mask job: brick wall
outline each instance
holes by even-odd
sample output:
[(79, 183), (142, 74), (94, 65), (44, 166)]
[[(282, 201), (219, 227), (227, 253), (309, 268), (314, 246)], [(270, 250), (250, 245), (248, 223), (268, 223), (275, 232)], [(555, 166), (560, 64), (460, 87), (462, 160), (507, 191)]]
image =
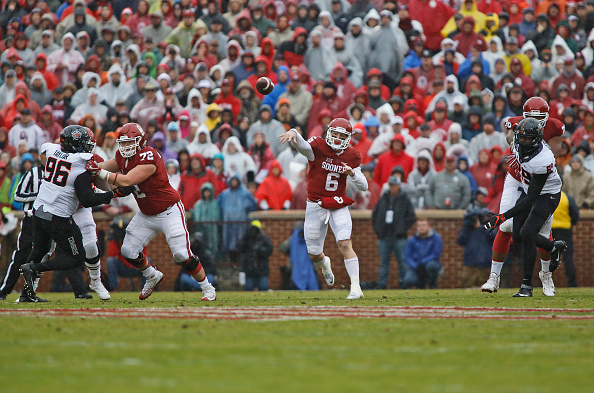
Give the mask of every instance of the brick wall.
[[(463, 211), (418, 211), (417, 215), (429, 218), (434, 229), (442, 236), (444, 247), (441, 261), (445, 272), (439, 283), (440, 288), (460, 288), (463, 256), (463, 248), (456, 244), (456, 239), (462, 223)], [(278, 251), (279, 245), (291, 235), (295, 221), (304, 219), (304, 211), (281, 211), (277, 212), (252, 212), (252, 217), (261, 220), (264, 230), (270, 237), (275, 248), (270, 260), (270, 288), (278, 290), (281, 286), (281, 277), (279, 267), (287, 264), (289, 258)], [(377, 239), (371, 227), (371, 211), (352, 211), (353, 225), (353, 245), (360, 259), (361, 281), (376, 281), (379, 274), (379, 254), (377, 248)], [(574, 229), (575, 259), (578, 275), (577, 282), (579, 286), (594, 286), (594, 270), (592, 240), (594, 236), (594, 210), (582, 211), (580, 221)], [(160, 290), (172, 290), (180, 268), (174, 264), (170, 250), (163, 235), (159, 234), (148, 246), (148, 252), (154, 263), (166, 275), (166, 279), (160, 286)], [(337, 285), (348, 287), (349, 282), (342, 258), (336, 246), (333, 234), (329, 229), (324, 251), (332, 260)], [(95, 213), (98, 230), (107, 231), (110, 220), (104, 213)], [(397, 265), (394, 258), (392, 259), (389, 288), (398, 288), (397, 279)], [(512, 266), (512, 286), (518, 286), (521, 282), (521, 269), (517, 263)], [(556, 286), (564, 287), (566, 283), (563, 264), (555, 277)], [(49, 291), (50, 276), (41, 281), (39, 291)], [(129, 288), (128, 280), (121, 279), (119, 288), (124, 290)], [(102, 265), (105, 269), (105, 255), (102, 259)], [(23, 284), (19, 283), (16, 287), (21, 288)]]

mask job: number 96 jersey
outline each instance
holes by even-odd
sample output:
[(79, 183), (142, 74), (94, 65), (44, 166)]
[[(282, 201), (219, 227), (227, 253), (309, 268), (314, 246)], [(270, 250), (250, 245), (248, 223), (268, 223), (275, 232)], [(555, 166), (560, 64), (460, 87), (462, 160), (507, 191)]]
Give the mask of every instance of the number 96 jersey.
[(46, 154), (47, 159), (45, 167), (43, 180), (33, 207), (37, 209), (42, 206), (44, 211), (60, 217), (70, 217), (79, 209), (79, 203), (74, 185), (76, 178), (81, 174), (86, 172), (85, 166), (87, 162), (93, 155), (89, 153), (67, 153), (62, 151), (59, 144), (44, 143), (39, 151)]
[(309, 162), (308, 180), (307, 187), (307, 198), (312, 201), (317, 201), (324, 197), (344, 197), (346, 192), (347, 175), (344, 168), (343, 163), (354, 169), (361, 165), (361, 156), (359, 152), (351, 146), (340, 152), (332, 149), (323, 138), (313, 137), (308, 140), (314, 154), (314, 160)]
[(126, 174), (138, 165), (156, 165), (156, 171), (144, 181), (136, 186), (134, 196), (141, 212), (148, 216), (153, 216), (163, 212), (169, 207), (180, 201), (179, 193), (170, 185), (166, 169), (162, 157), (158, 151), (150, 147), (145, 147), (128, 159), (121, 156), (120, 152), (116, 151), (115, 159), (122, 174)]

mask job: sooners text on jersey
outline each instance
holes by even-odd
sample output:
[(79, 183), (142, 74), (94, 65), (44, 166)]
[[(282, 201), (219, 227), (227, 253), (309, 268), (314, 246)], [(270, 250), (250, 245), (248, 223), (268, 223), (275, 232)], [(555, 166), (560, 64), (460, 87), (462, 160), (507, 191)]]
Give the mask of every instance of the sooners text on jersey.
[(357, 150), (350, 146), (339, 154), (328, 145), (325, 140), (317, 137), (313, 137), (308, 140), (312, 148), (314, 155), (314, 161), (309, 162), (308, 180), (307, 187), (307, 198), (312, 201), (317, 201), (324, 197), (344, 197), (346, 192), (346, 186), (347, 176), (342, 162), (354, 169), (360, 166), (361, 162), (361, 155)]
[[(557, 119), (549, 118), (543, 132), (543, 140), (548, 143), (549, 140), (555, 137), (564, 135), (565, 127), (563, 123)], [(515, 154), (511, 153), (508, 157), (508, 173), (515, 179), (520, 182), (522, 182), (519, 163), (516, 158)], [(511, 130), (512, 125), (520, 122), (525, 117), (521, 116), (516, 116), (508, 119), (505, 124), (505, 127), (507, 131)]]
[(135, 155), (127, 159), (121, 156), (120, 152), (116, 151), (115, 159), (122, 174), (126, 174), (138, 165), (142, 165), (151, 164), (156, 166), (156, 171), (148, 178), (137, 186), (134, 196), (141, 212), (149, 216), (156, 215), (164, 211), (169, 207), (180, 201), (180, 197), (177, 191), (170, 185), (164, 163), (159, 152), (151, 147), (145, 147), (137, 152)]

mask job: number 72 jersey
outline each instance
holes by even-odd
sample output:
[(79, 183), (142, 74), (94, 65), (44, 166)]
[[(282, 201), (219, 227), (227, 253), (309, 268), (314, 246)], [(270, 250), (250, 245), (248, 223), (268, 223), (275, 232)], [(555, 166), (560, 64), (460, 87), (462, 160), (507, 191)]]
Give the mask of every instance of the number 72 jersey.
[(79, 207), (79, 203), (76, 193), (74, 182), (79, 175), (86, 172), (85, 166), (87, 162), (93, 155), (89, 153), (67, 153), (62, 151), (59, 144), (46, 143), (41, 146), (40, 154), (45, 151), (47, 159), (45, 167), (43, 180), (36, 200), (33, 207), (36, 209), (43, 205), (44, 211), (48, 212), (60, 217), (69, 217), (73, 215)]
[(133, 194), (138, 204), (140, 211), (146, 215), (151, 216), (161, 213), (171, 206), (180, 201), (179, 193), (170, 185), (169, 180), (163, 159), (158, 151), (150, 147), (144, 147), (133, 156), (129, 158), (122, 157), (119, 151), (116, 151), (115, 159), (122, 174), (126, 174), (139, 165), (154, 165), (156, 168), (155, 172), (145, 180), (136, 186), (136, 190)]
[(347, 176), (343, 163), (354, 169), (361, 165), (361, 156), (359, 152), (351, 146), (340, 152), (332, 149), (323, 138), (313, 137), (308, 140), (314, 154), (314, 160), (309, 162), (308, 180), (307, 187), (307, 198), (312, 201), (317, 201), (324, 197), (344, 197), (346, 193)]

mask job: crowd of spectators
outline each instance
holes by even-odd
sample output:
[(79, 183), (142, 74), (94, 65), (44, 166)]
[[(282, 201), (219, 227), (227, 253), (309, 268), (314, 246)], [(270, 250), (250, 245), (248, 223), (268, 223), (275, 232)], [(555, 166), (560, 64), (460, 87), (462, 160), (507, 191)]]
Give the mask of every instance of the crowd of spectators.
[[(149, 142), (165, 159), (172, 184), (179, 190), (186, 209), (198, 215), (198, 220), (217, 218), (228, 221), (246, 221), (248, 212), (259, 209), (304, 209), (306, 197), (307, 160), (291, 146), (281, 145), (277, 136), (294, 127), (306, 137), (324, 137), (328, 123), (337, 116), (349, 119), (353, 126), (352, 146), (360, 152), (369, 190), (363, 193), (349, 186), (347, 194), (355, 199), (354, 209), (374, 209), (392, 175), (401, 178), (400, 191), (409, 197), (416, 209), (466, 209), (478, 196), (486, 207), (497, 213), (507, 167), (504, 119), (521, 114), (525, 99), (536, 94), (551, 104), (550, 116), (566, 124), (564, 147), (558, 162), (560, 172), (570, 179), (563, 188), (583, 208), (593, 208), (594, 74), (594, 0), (582, 2), (540, 0), (321, 0), (137, 0), (4, 0), (0, 17), (0, 205), (18, 209), (12, 198), (19, 174), (38, 162), (38, 149), (43, 142), (56, 140), (63, 126), (80, 123), (96, 132), (97, 153), (107, 159), (115, 157), (117, 129), (131, 120), (141, 124), (149, 135)], [(242, 231), (229, 224), (220, 234), (207, 235), (205, 242), (220, 242), (229, 252), (236, 252)], [(271, 94), (263, 96), (255, 90), (256, 80), (265, 75), (276, 84)]]

